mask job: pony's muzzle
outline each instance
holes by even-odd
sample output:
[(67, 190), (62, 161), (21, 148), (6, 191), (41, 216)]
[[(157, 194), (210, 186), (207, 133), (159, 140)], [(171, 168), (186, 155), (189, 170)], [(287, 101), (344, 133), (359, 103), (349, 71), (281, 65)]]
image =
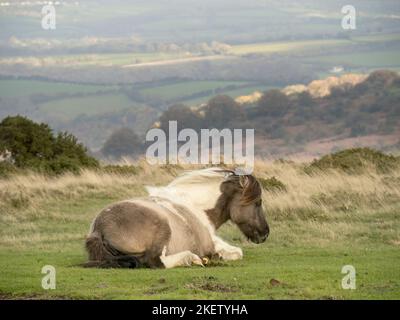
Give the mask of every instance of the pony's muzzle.
[(256, 243), (257, 243), (257, 244), (265, 242), (269, 235), (269, 229), (268, 229), (263, 233), (261, 234), (259, 233), (256, 238), (258, 240), (254, 242)]
[(265, 242), (267, 238), (267, 235), (263, 236), (261, 236), (256, 239), (256, 241), (253, 241), (258, 244)]
[(269, 231), (263, 234), (258, 233), (253, 237), (249, 237), (248, 239), (254, 243), (259, 244), (265, 242), (268, 237), (269, 233)]

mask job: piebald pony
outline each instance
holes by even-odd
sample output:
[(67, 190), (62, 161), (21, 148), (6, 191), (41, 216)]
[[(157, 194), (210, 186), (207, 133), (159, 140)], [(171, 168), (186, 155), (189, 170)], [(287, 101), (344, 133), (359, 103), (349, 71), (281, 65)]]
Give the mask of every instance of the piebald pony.
[(202, 265), (205, 258), (217, 258), (225, 260), (237, 260), (243, 257), (242, 250), (227, 243), (215, 234), (216, 229), (229, 220), (236, 224), (243, 233), (252, 241), (256, 243), (264, 242), (268, 236), (269, 229), (261, 203), (261, 186), (253, 175), (237, 175), (232, 171), (219, 168), (212, 168), (188, 172), (172, 181), (169, 185), (162, 187), (146, 187), (150, 196), (118, 202), (102, 210), (93, 221), (85, 243), (90, 259), (85, 265), (91, 267), (122, 267), (135, 268), (141, 266), (170, 268), (195, 264)]

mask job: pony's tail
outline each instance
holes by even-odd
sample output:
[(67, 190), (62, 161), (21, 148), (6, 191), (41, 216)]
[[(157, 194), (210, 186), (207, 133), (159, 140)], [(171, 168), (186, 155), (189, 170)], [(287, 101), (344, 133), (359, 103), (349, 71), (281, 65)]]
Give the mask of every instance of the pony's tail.
[(140, 265), (139, 259), (134, 256), (124, 254), (120, 252), (114, 248), (108, 243), (104, 241), (102, 236), (97, 232), (93, 232), (87, 237), (86, 242), (86, 249), (89, 254), (89, 261), (82, 266), (87, 267), (110, 268), (138, 268)]

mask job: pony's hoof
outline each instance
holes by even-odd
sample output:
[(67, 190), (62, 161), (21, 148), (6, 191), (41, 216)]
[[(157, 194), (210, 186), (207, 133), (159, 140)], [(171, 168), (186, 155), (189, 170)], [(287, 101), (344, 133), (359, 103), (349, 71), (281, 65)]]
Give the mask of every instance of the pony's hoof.
[(239, 260), (243, 258), (243, 254), (241, 249), (239, 248), (231, 248), (230, 250), (226, 250), (224, 249), (218, 252), (218, 256), (219, 255), (221, 260), (228, 260), (226, 261), (233, 260)]
[(203, 260), (198, 256), (194, 254), (193, 255), (192, 260), (192, 264), (195, 265), (202, 266), (200, 267), (205, 267), (203, 263)]

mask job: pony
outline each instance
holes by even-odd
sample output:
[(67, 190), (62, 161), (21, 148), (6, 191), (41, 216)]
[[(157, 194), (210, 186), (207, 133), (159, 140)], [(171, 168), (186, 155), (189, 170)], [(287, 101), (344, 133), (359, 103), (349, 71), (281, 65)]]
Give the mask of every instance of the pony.
[(197, 265), (202, 266), (211, 259), (234, 260), (242, 259), (243, 255), (242, 249), (231, 245), (216, 235), (216, 230), (228, 220), (232, 221), (250, 241), (258, 244), (264, 242), (269, 234), (269, 228), (262, 205), (262, 188), (254, 175), (238, 175), (233, 171), (220, 168), (210, 168), (186, 172), (164, 187), (146, 187), (149, 195), (145, 197), (126, 200), (115, 203), (102, 210), (93, 220), (86, 241), (86, 248), (89, 258), (86, 267), (116, 268), (135, 268), (139, 267), (162, 268)]

